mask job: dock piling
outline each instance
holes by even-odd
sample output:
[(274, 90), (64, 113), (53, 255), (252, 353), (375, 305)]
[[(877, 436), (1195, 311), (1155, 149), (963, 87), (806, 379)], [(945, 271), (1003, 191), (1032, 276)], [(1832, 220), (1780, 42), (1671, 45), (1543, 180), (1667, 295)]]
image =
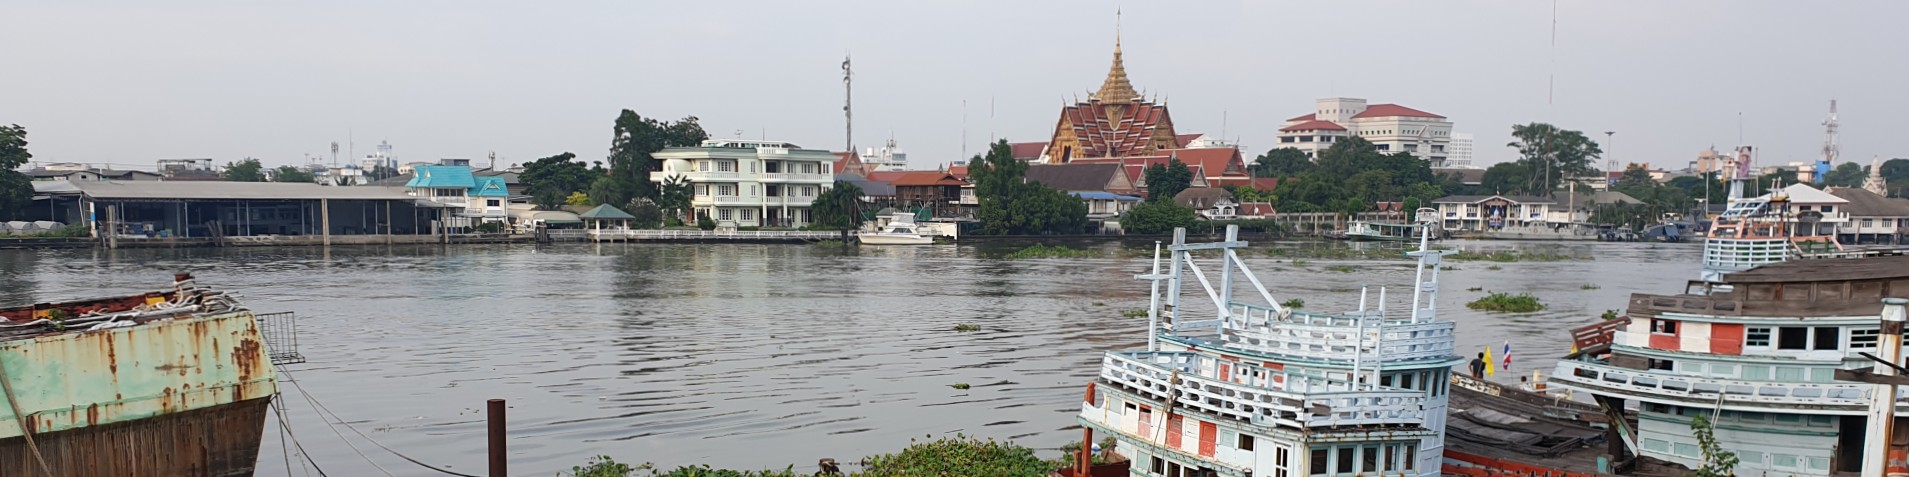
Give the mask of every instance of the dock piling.
[(489, 477), (508, 477), (505, 439), (506, 433), (505, 415), (506, 416), (505, 399), (491, 399), (487, 401), (489, 473)]

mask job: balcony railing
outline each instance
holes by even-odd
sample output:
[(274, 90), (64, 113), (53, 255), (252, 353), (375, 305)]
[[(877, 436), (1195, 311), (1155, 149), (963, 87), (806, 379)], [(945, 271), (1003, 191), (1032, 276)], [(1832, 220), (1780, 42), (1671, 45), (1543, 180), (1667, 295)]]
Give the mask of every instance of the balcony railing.
[[(1425, 396), (1419, 391), (1395, 389), (1295, 373), (1236, 362), (1199, 364), (1199, 359), (1214, 360), (1211, 356), (1180, 352), (1142, 352), (1138, 353), (1108, 353), (1103, 360), (1101, 378), (1161, 402), (1172, 400), (1182, 406), (1263, 426), (1286, 426), (1296, 428), (1371, 425), (1423, 425)], [(1202, 369), (1217, 375), (1216, 364), (1244, 370), (1254, 383), (1248, 384), (1201, 375)]]
[(1362, 352), (1371, 359), (1402, 361), (1453, 357), (1455, 339), (1453, 322), (1437, 321), (1413, 323), (1408, 319), (1385, 319), (1382, 327), (1378, 317), (1364, 318), (1297, 312), (1281, 318), (1269, 308), (1235, 302), (1231, 308), (1232, 317), (1227, 322), (1227, 331), (1222, 337), (1227, 346), (1259, 352), (1328, 361), (1352, 361)]
[[(1620, 394), (1631, 398), (1699, 404), (1707, 408), (1719, 405), (1726, 409), (1757, 411), (1783, 411), (1796, 412), (1800, 409), (1815, 409), (1840, 412), (1859, 411), (1868, 408), (1870, 391), (1876, 386), (1862, 383), (1825, 383), (1774, 381), (1755, 381), (1670, 374), (1576, 361), (1559, 361), (1550, 379), (1553, 383), (1601, 394)], [(1898, 406), (1908, 405), (1909, 388), (1900, 388), (1897, 397)]]

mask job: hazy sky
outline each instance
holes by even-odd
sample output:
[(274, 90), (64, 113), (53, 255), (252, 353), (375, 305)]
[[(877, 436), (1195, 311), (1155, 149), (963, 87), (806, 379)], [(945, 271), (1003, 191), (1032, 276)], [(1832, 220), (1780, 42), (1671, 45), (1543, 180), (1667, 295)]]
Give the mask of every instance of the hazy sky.
[[(1557, 8), (1556, 47), (1550, 46), (1552, 4), (1544, 1), (1256, 2), (718, 2), (24, 2), (4, 0), (0, 12), (0, 122), (27, 126), (36, 159), (151, 167), (154, 158), (213, 157), (221, 163), (252, 155), (274, 166), (325, 154), (334, 140), (362, 156), (387, 139), (404, 162), (498, 154), (500, 165), (570, 151), (590, 160), (604, 157), (619, 108), (667, 120), (695, 114), (716, 137), (762, 137), (835, 150), (843, 148), (841, 58), (854, 54), (857, 145), (877, 146), (892, 134), (919, 169), (980, 152), (990, 136), (1030, 142), (1049, 138), (1063, 100), (1098, 87), (1110, 63), (1117, 6), (1123, 9), (1125, 63), (1136, 87), (1168, 99), (1179, 132), (1226, 133), (1257, 154), (1272, 146), (1283, 119), (1309, 112), (1316, 97), (1347, 96), (1400, 104), (1448, 116), (1458, 132), (1476, 133), (1479, 165), (1511, 159), (1510, 124), (1546, 120), (1599, 137), (1615, 130), (1614, 158), (1679, 168), (1703, 148), (1738, 145), (1740, 112), (1744, 142), (1761, 147), (1760, 163), (1813, 159), (1820, 149), (1829, 99), (1840, 99), (1843, 158), (1909, 157), (1901, 132), (1909, 129), (1909, 106), (1909, 2), (1687, 1), (1560, 1)], [(1547, 101), (1547, 78), (1555, 73), (1555, 100)]]

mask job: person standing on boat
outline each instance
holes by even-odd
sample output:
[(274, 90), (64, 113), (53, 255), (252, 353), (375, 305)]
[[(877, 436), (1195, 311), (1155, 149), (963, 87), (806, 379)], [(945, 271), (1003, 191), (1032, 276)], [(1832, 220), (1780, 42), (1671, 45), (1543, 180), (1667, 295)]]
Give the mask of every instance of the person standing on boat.
[(1485, 361), (1483, 352), (1481, 352), (1469, 363), (1470, 367), (1471, 377), (1475, 379), (1484, 379), (1483, 373), (1489, 364)]

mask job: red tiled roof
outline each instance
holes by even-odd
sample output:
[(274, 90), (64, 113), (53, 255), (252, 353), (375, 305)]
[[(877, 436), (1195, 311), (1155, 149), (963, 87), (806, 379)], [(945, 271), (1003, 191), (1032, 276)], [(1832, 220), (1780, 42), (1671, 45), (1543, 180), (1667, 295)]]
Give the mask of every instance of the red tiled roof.
[(1355, 119), (1364, 118), (1393, 117), (1418, 117), (1442, 119), (1446, 117), (1438, 115), (1398, 105), (1394, 104), (1374, 104), (1369, 106), (1362, 112), (1352, 117)]
[(879, 171), (869, 173), (869, 180), (885, 182), (897, 187), (916, 186), (961, 186), (967, 183), (944, 171)]
[(1013, 157), (1017, 159), (1027, 160), (1039, 158), (1044, 149), (1049, 144), (1046, 142), (1021, 142), (1017, 143), (1010, 143), (1011, 152)]
[(1274, 190), (1280, 181), (1278, 178), (1252, 178), (1249, 184), (1252, 188), (1262, 191), (1269, 191)]
[(948, 168), (948, 174), (965, 181), (968, 177), (969, 173), (969, 166), (964, 164), (960, 165), (953, 165)]
[(1316, 130), (1333, 130), (1344, 131), (1346, 128), (1338, 124), (1329, 121), (1317, 120), (1311, 120), (1306, 122), (1285, 127), (1280, 128), (1279, 131), (1286, 132), (1293, 131)]
[(1310, 113), (1308, 114), (1288, 119), (1287, 121), (1312, 121), (1317, 119), (1315, 113)]
[(1153, 155), (1137, 157), (1086, 159), (1077, 159), (1076, 162), (1116, 162), (1126, 165), (1129, 170), (1129, 179), (1140, 180), (1139, 171), (1153, 164), (1166, 164), (1172, 159), (1176, 158), (1194, 170), (1196, 175), (1207, 179), (1211, 187), (1249, 183), (1252, 178), (1248, 175), (1240, 152), (1233, 148), (1206, 148), (1204, 149), (1178, 149), (1158, 151)]
[(861, 174), (865, 175), (865, 170), (857, 155), (853, 152), (832, 152), (838, 158), (834, 161), (832, 170), (836, 173), (857, 174)]
[(1144, 101), (1135, 101), (1121, 108), (1121, 117), (1115, 118), (1105, 116), (1107, 108), (1097, 103), (1082, 103), (1064, 108), (1062, 114), (1073, 127), (1075, 137), (1081, 142), (1083, 149), (1074, 152), (1073, 158), (1100, 158), (1133, 156), (1146, 153), (1157, 129), (1171, 126), (1166, 106)]
[(1192, 134), (1177, 134), (1175, 137), (1176, 143), (1176, 147), (1184, 148), (1194, 140), (1203, 135), (1198, 133)]
[(1237, 215), (1251, 217), (1264, 217), (1276, 214), (1276, 211), (1269, 202), (1248, 202), (1239, 204)]

